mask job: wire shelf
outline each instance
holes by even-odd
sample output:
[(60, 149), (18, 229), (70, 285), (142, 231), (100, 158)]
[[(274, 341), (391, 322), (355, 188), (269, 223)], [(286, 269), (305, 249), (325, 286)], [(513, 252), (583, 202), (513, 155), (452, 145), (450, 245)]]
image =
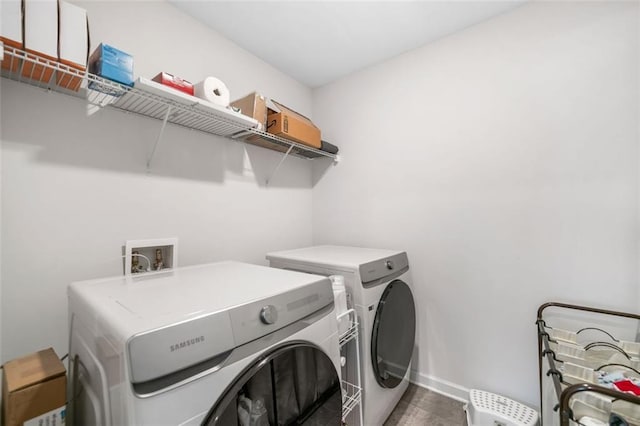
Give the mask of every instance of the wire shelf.
[(360, 387), (350, 383), (346, 381), (342, 381), (343, 397), (343, 413), (342, 411), (343, 421), (353, 410), (353, 409), (359, 405), (361, 401), (361, 393), (362, 391)]
[(284, 152), (291, 149), (290, 154), (301, 158), (310, 159), (325, 157), (330, 158), (337, 163), (339, 160), (338, 154), (333, 154), (305, 145), (253, 128), (251, 128), (231, 137), (234, 139), (239, 139), (247, 143), (272, 149), (277, 151)]
[[(338, 326), (345, 324), (349, 324), (349, 328), (339, 335), (339, 344), (341, 352), (352, 350), (355, 355), (355, 365), (351, 366), (355, 369), (355, 375), (349, 378), (355, 381), (356, 385), (343, 379), (343, 421), (347, 422), (347, 418), (354, 410), (357, 406), (356, 418), (348, 420), (358, 421), (358, 425), (363, 425), (363, 421), (361, 377), (359, 330), (358, 316), (355, 309), (351, 308), (337, 315)], [(346, 356), (342, 357), (343, 363), (343, 378), (345, 378), (345, 367), (348, 364)], [(347, 346), (350, 341), (351, 345)]]
[[(358, 334), (358, 323), (355, 317), (355, 311), (353, 311), (353, 317), (355, 318), (351, 318), (352, 315), (347, 315), (343, 317), (338, 318), (339, 323), (345, 321), (349, 321), (350, 325), (349, 329), (343, 333), (339, 337), (339, 345), (343, 346), (350, 341), (355, 338)], [(352, 312), (347, 311), (348, 314)]]
[(0, 42), (3, 46), (2, 76), (9, 79), (28, 84), (44, 89), (51, 90), (78, 97), (84, 97), (86, 85), (85, 81), (87, 76), (86, 72), (49, 59), (5, 44)]
[(123, 111), (163, 121), (163, 126), (167, 123), (211, 134), (225, 137), (307, 159), (323, 157), (330, 158), (337, 162), (339, 156), (264, 132), (257, 129), (257, 121), (233, 110), (206, 104), (195, 97), (172, 96), (170, 92), (164, 94), (146, 85), (139, 87), (130, 87), (17, 48), (3, 44), (2, 77), (51, 91), (85, 99), (91, 104), (101, 107), (110, 107)]

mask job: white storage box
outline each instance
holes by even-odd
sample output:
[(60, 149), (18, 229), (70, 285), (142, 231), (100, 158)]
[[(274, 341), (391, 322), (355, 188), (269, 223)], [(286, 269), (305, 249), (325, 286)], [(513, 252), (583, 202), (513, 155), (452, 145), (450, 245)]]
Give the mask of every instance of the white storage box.
[(57, 60), (58, 56), (58, 0), (26, 0), (23, 2), (24, 12), (24, 45), (25, 49), (39, 54), (44, 55), (53, 60)]
[[(58, 57), (58, 0), (24, 0), (22, 4), (24, 9), (24, 49), (28, 52), (30, 57), (36, 56), (37, 57), (41, 56), (51, 61), (57, 61)], [(29, 61), (25, 61), (23, 68), (22, 75), (27, 78), (44, 82), (49, 82), (53, 74), (53, 69), (42, 65), (35, 65), (35, 62)]]
[(6, 44), (21, 49), (23, 45), (22, 24), (22, 4), (20, 0), (3, 0), (1, 6), (2, 12), (0, 15), (0, 40)]
[(488, 392), (479, 390), (470, 390), (469, 404), (466, 404), (464, 408), (467, 414), (467, 420), (468, 426), (537, 426), (539, 417), (536, 411), (522, 404), (505, 397)]
[(72, 66), (82, 70), (86, 69), (89, 52), (89, 40), (87, 14), (86, 10), (62, 0), (59, 3), (59, 60), (66, 65)]
[(63, 64), (77, 70), (78, 74), (59, 72), (56, 74), (56, 81), (59, 86), (75, 91), (79, 91), (83, 79), (77, 75), (83, 73), (86, 69), (89, 52), (89, 39), (87, 15), (86, 10), (65, 1), (59, 0), (59, 34), (58, 38), (59, 48), (59, 61)]
[[(1, 11), (0, 16), (0, 40), (5, 46), (22, 49), (23, 45), (22, 24), (22, 4), (20, 0), (2, 0), (0, 7)], [(2, 68), (15, 72), (19, 70), (20, 61), (11, 55), (5, 54), (2, 60)]]

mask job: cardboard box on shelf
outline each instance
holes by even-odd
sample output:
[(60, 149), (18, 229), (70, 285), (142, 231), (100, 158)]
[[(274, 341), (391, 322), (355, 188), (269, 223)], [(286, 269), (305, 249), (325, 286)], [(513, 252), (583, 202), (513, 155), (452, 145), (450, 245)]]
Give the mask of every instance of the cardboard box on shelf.
[[(230, 106), (235, 107), (240, 109), (242, 114), (253, 118), (258, 121), (258, 125), (257, 130), (266, 131), (267, 117), (268, 113), (267, 102), (267, 98), (256, 91), (246, 96), (230, 103)], [(286, 152), (289, 147), (284, 145), (264, 138), (260, 135), (254, 134), (250, 134), (243, 137), (244, 141), (250, 144), (266, 148), (280, 152)]]
[[(58, 0), (23, 0), (24, 16), (24, 48), (27, 53), (36, 57), (41, 57), (50, 61), (58, 61)], [(22, 75), (27, 78), (34, 80), (45, 82), (51, 81), (54, 70), (47, 66), (25, 61), (23, 68)]]
[(230, 103), (230, 106), (235, 107), (240, 109), (242, 114), (253, 118), (258, 121), (258, 130), (266, 131), (267, 113), (267, 102), (265, 97), (257, 92), (254, 92), (246, 96)]
[[(87, 13), (86, 10), (63, 0), (59, 1), (59, 33), (58, 40), (59, 62), (81, 73), (86, 70), (89, 53), (89, 34)], [(56, 81), (59, 86), (72, 90), (78, 91), (83, 79), (74, 73), (57, 72)]]
[(321, 131), (310, 119), (283, 105), (270, 99), (268, 103), (269, 112), (267, 119), (267, 132), (317, 149), (321, 149)]
[[(0, 39), (6, 47), (11, 47), (21, 49), (23, 48), (22, 17), (22, 0), (2, 0), (2, 12), (0, 15)], [(20, 61), (11, 55), (5, 54), (2, 63), (2, 68), (14, 72), (18, 71)]]
[(52, 348), (50, 348), (4, 363), (2, 402), (3, 425), (8, 426), (26, 426), (42, 424), (57, 425), (64, 424), (66, 396), (66, 378), (64, 366)]
[(133, 75), (133, 57), (126, 53), (109, 45), (101, 43), (91, 55), (89, 59), (89, 70), (90, 72), (125, 85), (132, 86), (134, 82)]
[(165, 72), (161, 72), (151, 80), (170, 87), (183, 92), (192, 96), (194, 95), (194, 87), (192, 83), (181, 78)]

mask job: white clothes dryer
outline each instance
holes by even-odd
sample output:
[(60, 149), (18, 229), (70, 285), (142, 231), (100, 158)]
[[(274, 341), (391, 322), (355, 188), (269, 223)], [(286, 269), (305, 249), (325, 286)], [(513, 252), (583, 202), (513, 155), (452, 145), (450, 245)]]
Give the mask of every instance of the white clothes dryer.
[(72, 425), (247, 425), (251, 418), (259, 424), (307, 424), (340, 425), (342, 413), (338, 335), (331, 281), (324, 277), (235, 262), (221, 262), (156, 273), (88, 281), (71, 284), (68, 289), (70, 318), (69, 385), (69, 420)]
[(269, 253), (266, 257), (272, 267), (323, 275), (344, 275), (345, 286), (352, 296), (353, 303), (360, 322), (361, 344), (361, 372), (363, 396), (364, 425), (382, 424), (393, 410), (408, 386), (412, 355), (414, 351), (416, 322), (415, 306), (408, 276), (409, 264), (406, 252), (341, 246), (316, 246), (307, 248)]

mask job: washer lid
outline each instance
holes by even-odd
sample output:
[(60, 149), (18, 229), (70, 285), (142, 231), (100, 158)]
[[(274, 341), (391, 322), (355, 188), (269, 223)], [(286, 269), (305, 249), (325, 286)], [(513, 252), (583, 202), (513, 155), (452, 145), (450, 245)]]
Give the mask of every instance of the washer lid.
[(401, 254), (407, 255), (402, 251), (330, 245), (323, 245), (292, 250), (267, 253), (266, 258), (271, 261), (280, 261), (284, 262), (324, 266), (331, 269), (344, 269), (356, 272), (362, 265), (377, 261), (383, 260)]
[(236, 262), (222, 262), (213, 264), (178, 269), (164, 276), (160, 274), (141, 277), (137, 282), (134, 275), (134, 282), (128, 283), (126, 287), (114, 294), (114, 298), (124, 307), (139, 316), (153, 316), (172, 312), (187, 314), (210, 312), (272, 297), (319, 281), (322, 277), (293, 273), (296, 275), (278, 273), (272, 268)]
[(125, 340), (136, 334), (186, 321), (251, 303), (257, 303), (322, 281), (331, 290), (331, 283), (326, 277), (237, 262), (221, 262), (180, 268), (170, 271), (138, 276), (134, 275), (73, 283), (68, 288), (70, 300), (74, 301), (74, 306), (85, 306), (82, 310), (94, 316), (96, 320), (104, 323), (121, 339)]
[(333, 304), (333, 294), (330, 280), (326, 277), (236, 262), (222, 262), (181, 268), (170, 271), (140, 276), (128, 276), (74, 283), (68, 289), (72, 312), (82, 313), (80, 318), (119, 344), (126, 341), (131, 381), (138, 384), (161, 380), (150, 387), (157, 389), (164, 383), (173, 383), (195, 369), (215, 367), (225, 360), (231, 350), (248, 342), (270, 334)]

